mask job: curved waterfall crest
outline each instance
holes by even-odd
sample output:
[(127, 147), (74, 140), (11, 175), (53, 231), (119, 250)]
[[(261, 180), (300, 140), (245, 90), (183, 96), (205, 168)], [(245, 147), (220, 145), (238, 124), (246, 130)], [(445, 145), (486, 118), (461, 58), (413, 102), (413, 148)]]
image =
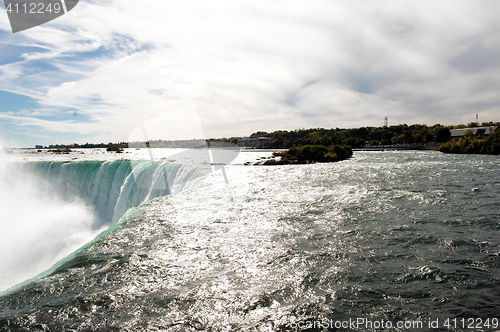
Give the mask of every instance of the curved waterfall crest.
[(59, 195), (66, 198), (76, 197), (94, 209), (95, 217), (93, 228), (99, 228), (104, 225), (116, 223), (127, 210), (149, 200), (162, 196), (179, 193), (192, 181), (199, 177), (195, 168), (181, 165), (151, 161), (116, 160), (110, 161), (47, 162), (43, 161), (23, 164), (22, 168), (27, 173), (37, 177), (46, 184), (45, 191), (54, 191)]

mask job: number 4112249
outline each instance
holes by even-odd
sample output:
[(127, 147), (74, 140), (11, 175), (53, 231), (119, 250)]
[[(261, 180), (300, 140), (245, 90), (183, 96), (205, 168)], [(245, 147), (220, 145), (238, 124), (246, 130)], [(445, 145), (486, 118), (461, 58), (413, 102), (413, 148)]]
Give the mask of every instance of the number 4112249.
[(46, 5), (43, 3), (32, 3), (26, 4), (28, 3), (21, 4), (17, 3), (13, 6), (10, 2), (6, 8), (7, 13), (17, 13), (15, 14), (21, 13), (28, 14), (26, 13), (33, 14), (40, 14), (53, 13), (58, 14), (62, 9), (61, 4), (57, 3), (49, 3)]
[(496, 318), (489, 319), (491, 318), (484, 319), (478, 318), (455, 318), (451, 319), (449, 318), (445, 320), (444, 325), (446, 327), (449, 329), (453, 328), (468, 329), (498, 328), (499, 324), (499, 320)]

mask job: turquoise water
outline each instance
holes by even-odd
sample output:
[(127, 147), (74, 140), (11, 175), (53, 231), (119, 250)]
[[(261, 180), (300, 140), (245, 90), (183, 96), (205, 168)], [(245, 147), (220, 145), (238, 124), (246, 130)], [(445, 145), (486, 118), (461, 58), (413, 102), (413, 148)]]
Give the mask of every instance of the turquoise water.
[[(360, 330), (427, 331), (498, 331), (500, 290), (500, 160), (494, 156), (458, 156), (429, 152), (357, 152), (351, 160), (330, 164), (290, 165), (272, 167), (235, 165), (227, 166), (229, 185), (216, 173), (205, 176), (204, 185), (184, 187), (173, 195), (157, 193), (150, 196), (146, 184), (128, 188), (124, 179), (116, 196), (98, 175), (103, 163), (74, 163), (69, 171), (73, 182), (58, 183), (58, 191), (79, 195), (99, 213), (104, 211), (97, 220), (112, 223), (115, 218), (105, 201), (108, 194), (115, 202), (128, 201), (130, 207), (146, 201), (112, 229), (59, 265), (52, 272), (0, 297), (0, 330), (15, 331), (57, 330), (100, 331), (219, 331)], [(183, 182), (187, 175), (174, 166), (177, 182)], [(51, 184), (62, 176), (44, 173)], [(120, 161), (114, 174), (128, 178), (117, 170), (128, 162)], [(45, 171), (49, 164), (36, 164)], [(153, 164), (153, 168), (168, 167), (163, 164)]]

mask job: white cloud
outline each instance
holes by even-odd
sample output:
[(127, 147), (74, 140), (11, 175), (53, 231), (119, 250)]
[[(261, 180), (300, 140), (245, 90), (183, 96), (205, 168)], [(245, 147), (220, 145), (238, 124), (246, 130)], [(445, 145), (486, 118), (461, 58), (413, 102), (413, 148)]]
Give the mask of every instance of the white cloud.
[[(92, 130), (114, 140), (126, 139), (127, 133), (137, 123), (164, 112), (190, 105), (196, 105), (208, 137), (243, 135), (259, 130), (290, 129), (301, 127), (331, 127), (380, 125), (386, 115), (394, 122), (458, 123), (467, 119), (469, 114), (484, 113), (484, 120), (500, 120), (495, 108), (500, 101), (497, 91), (500, 86), (499, 65), (500, 38), (497, 34), (500, 24), (495, 15), (500, 4), (489, 1), (466, 2), (396, 1), (392, 0), (372, 2), (362, 1), (263, 1), (241, 2), (219, 0), (208, 3), (200, 1), (177, 2), (152, 0), (146, 3), (128, 0), (81, 2), (68, 14), (44, 26), (28, 30), (9, 39), (11, 43), (41, 45), (49, 51), (44, 53), (24, 52), (22, 62), (1, 66), (0, 89), (22, 93), (37, 99), (52, 114), (71, 108), (88, 117), (87, 121), (72, 128), (82, 133)], [(50, 61), (58, 71), (48, 74), (31, 74), (30, 70), (36, 61)], [(56, 130), (50, 123), (31, 123)]]

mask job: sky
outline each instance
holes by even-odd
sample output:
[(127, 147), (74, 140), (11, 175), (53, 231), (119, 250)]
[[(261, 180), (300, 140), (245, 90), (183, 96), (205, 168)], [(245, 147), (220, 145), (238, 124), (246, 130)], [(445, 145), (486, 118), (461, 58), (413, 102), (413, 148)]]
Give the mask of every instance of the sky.
[[(464, 1), (350, 0), (321, 0), (183, 1), (81, 0), (74, 9), (51, 22), (17, 33), (12, 33), (4, 5), (0, 4), (0, 141), (10, 147), (29, 147), (59, 143), (92, 143), (124, 141), (143, 123), (175, 113), (170, 122), (189, 137), (191, 121), (196, 129), (201, 125), (205, 137), (247, 136), (256, 131), (292, 130), (302, 128), (346, 128), (383, 125), (386, 115), (390, 124), (456, 124), (473, 122), (477, 113), (480, 121), (500, 121), (500, 2), (495, 0)], [(176, 121), (186, 108), (189, 121)]]

